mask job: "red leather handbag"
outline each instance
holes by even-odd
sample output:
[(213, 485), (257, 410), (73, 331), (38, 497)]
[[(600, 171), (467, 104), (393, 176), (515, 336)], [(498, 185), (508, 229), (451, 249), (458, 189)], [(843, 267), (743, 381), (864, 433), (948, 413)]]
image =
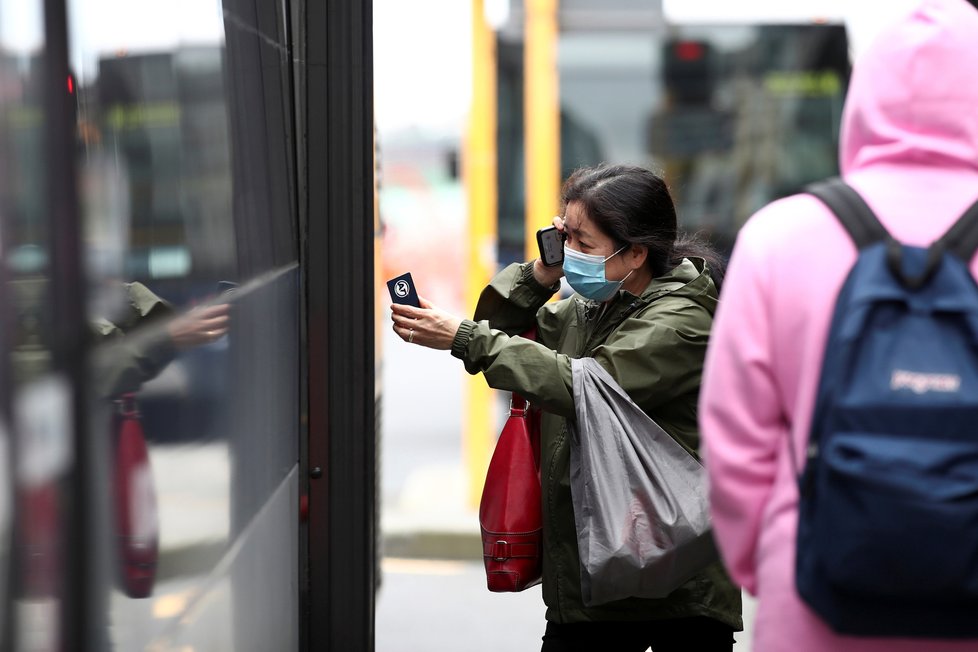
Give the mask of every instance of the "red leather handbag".
[(62, 523), (59, 516), (64, 510), (63, 500), (59, 500), (59, 488), (55, 479), (48, 479), (41, 482), (25, 482), (17, 489), (19, 517), (20, 522), (17, 528), (17, 540), (20, 545), (20, 575), (24, 596), (32, 598), (56, 596), (59, 590), (59, 582), (63, 575), (58, 549)]
[(133, 394), (126, 394), (116, 401), (117, 410), (114, 416), (115, 450), (114, 469), (115, 519), (121, 588), (126, 595), (132, 598), (144, 598), (152, 594), (157, 568), (159, 536), (156, 493), (143, 429)]
[(540, 411), (518, 394), (513, 393), (510, 408), (510, 414), (498, 440), (489, 465), (480, 506), (480, 522), (488, 590), (495, 592), (517, 592), (539, 583), (542, 576), (542, 530), (540, 465)]

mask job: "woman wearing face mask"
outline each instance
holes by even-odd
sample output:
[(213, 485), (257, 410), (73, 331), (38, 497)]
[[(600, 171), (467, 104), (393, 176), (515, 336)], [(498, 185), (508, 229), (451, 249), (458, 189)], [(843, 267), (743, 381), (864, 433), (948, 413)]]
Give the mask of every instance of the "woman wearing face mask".
[[(491, 388), (518, 392), (544, 409), (541, 430), (544, 533), (543, 596), (548, 608), (543, 652), (603, 649), (642, 652), (651, 646), (654, 652), (732, 650), (733, 632), (742, 629), (740, 594), (717, 562), (663, 599), (630, 598), (587, 608), (581, 598), (580, 565), (569, 479), (569, 442), (565, 420), (574, 418), (571, 358), (593, 357), (652, 419), (690, 451), (698, 450), (697, 403), (702, 367), (717, 296), (716, 277), (722, 265), (709, 247), (678, 237), (675, 208), (663, 180), (646, 169), (624, 166), (601, 166), (576, 171), (562, 187), (562, 217), (553, 218), (554, 225), (565, 235), (564, 266), (545, 267), (540, 260), (510, 266), (499, 273), (482, 293), (472, 321), (455, 317), (422, 300), (420, 308), (392, 305), (395, 332), (406, 342), (448, 351), (462, 360), (468, 373), (483, 373)], [(577, 294), (559, 302), (547, 303), (558, 288), (563, 275)], [(517, 336), (535, 325), (537, 342)]]

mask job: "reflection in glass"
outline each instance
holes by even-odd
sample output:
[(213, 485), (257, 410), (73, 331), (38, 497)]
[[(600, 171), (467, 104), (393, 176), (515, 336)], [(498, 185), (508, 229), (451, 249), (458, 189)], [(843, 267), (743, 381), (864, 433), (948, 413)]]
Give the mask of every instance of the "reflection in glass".
[[(42, 5), (51, 13), (62, 5), (34, 0), (0, 1), (0, 649), (43, 651), (76, 646), (94, 649), (155, 649), (262, 650), (294, 647), (298, 607), (298, 274), (295, 206), (292, 70), (284, 4), (255, 13), (255, 3), (228, 0), (223, 3), (177, 2), (151, 6), (117, 0), (68, 0), (69, 73), (53, 87), (44, 56)], [(50, 227), (55, 215), (71, 231), (74, 210), (72, 192), (52, 193), (76, 179), (85, 278), (73, 278), (73, 236)], [(84, 284), (87, 315), (64, 320), (52, 297)], [(78, 402), (87, 427), (79, 448), (71, 437)], [(63, 360), (85, 350), (84, 383), (72, 376), (80, 364)], [(77, 625), (85, 629), (83, 641), (58, 639)], [(74, 158), (44, 156), (70, 143)], [(84, 341), (68, 341), (54, 333), (81, 331)], [(66, 125), (74, 138), (58, 137)]]
[(63, 379), (51, 373), (51, 335), (48, 328), (49, 258), (48, 184), (45, 175), (45, 96), (53, 89), (45, 89), (42, 3), (33, 0), (13, 1), (0, 2), (0, 258), (3, 264), (0, 273), (0, 335), (3, 346), (0, 366), (0, 605), (12, 598), (12, 608), (0, 618), (12, 617), (12, 621), (0, 620), (0, 645), (5, 649), (55, 650), (61, 643), (57, 627), (66, 593), (65, 568), (65, 517), (69, 511), (65, 477), (70, 467), (69, 388)]
[[(77, 159), (88, 284), (89, 316), (94, 342), (89, 365), (91, 377), (91, 433), (105, 473), (101, 490), (106, 499), (99, 537), (106, 549), (95, 565), (105, 570), (105, 628), (109, 644), (119, 649), (143, 649), (149, 642), (162, 640), (188, 608), (207, 593), (209, 573), (228, 547), (230, 512), (230, 460), (227, 438), (226, 372), (231, 306), (219, 294), (218, 282), (238, 280), (232, 205), (231, 163), (222, 13), (213, 3), (180, 3), (180, 8), (139, 6), (119, 0), (76, 0), (70, 1), (72, 58), (77, 87)], [(229, 622), (211, 622), (216, 649), (230, 649)]]

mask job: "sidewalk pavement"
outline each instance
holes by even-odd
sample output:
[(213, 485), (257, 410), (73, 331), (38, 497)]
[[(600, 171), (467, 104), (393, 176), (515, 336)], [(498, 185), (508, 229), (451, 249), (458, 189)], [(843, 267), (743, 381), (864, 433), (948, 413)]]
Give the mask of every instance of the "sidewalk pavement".
[[(384, 505), (381, 518), (382, 556), (388, 558), (481, 561), (482, 548), (477, 509), (465, 504), (466, 476), (460, 464), (447, 463), (416, 468), (408, 476), (401, 493)], [(756, 601), (745, 593), (743, 597), (743, 608), (744, 631), (736, 634), (735, 652), (750, 652), (756, 608)]]
[(382, 505), (381, 528), (384, 557), (482, 561), (482, 549), (477, 507), (464, 504), (467, 487), (465, 472), (460, 464), (445, 464), (419, 467), (409, 474), (400, 495), (388, 499), (388, 504)]

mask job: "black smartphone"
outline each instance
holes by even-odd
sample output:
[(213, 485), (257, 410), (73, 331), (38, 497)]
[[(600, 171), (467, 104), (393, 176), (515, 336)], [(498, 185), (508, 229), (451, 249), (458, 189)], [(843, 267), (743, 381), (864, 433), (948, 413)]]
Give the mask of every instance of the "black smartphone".
[(563, 246), (565, 235), (554, 226), (549, 226), (538, 230), (536, 235), (541, 259), (545, 266), (556, 266), (562, 264), (563, 260)]
[(403, 304), (421, 308), (420, 303), (411, 274), (408, 272), (399, 276), (387, 281), (387, 285), (393, 302), (399, 304)]
[(228, 281), (218, 281), (217, 286), (217, 290), (218, 296), (224, 299), (230, 299), (235, 292), (239, 284)]

